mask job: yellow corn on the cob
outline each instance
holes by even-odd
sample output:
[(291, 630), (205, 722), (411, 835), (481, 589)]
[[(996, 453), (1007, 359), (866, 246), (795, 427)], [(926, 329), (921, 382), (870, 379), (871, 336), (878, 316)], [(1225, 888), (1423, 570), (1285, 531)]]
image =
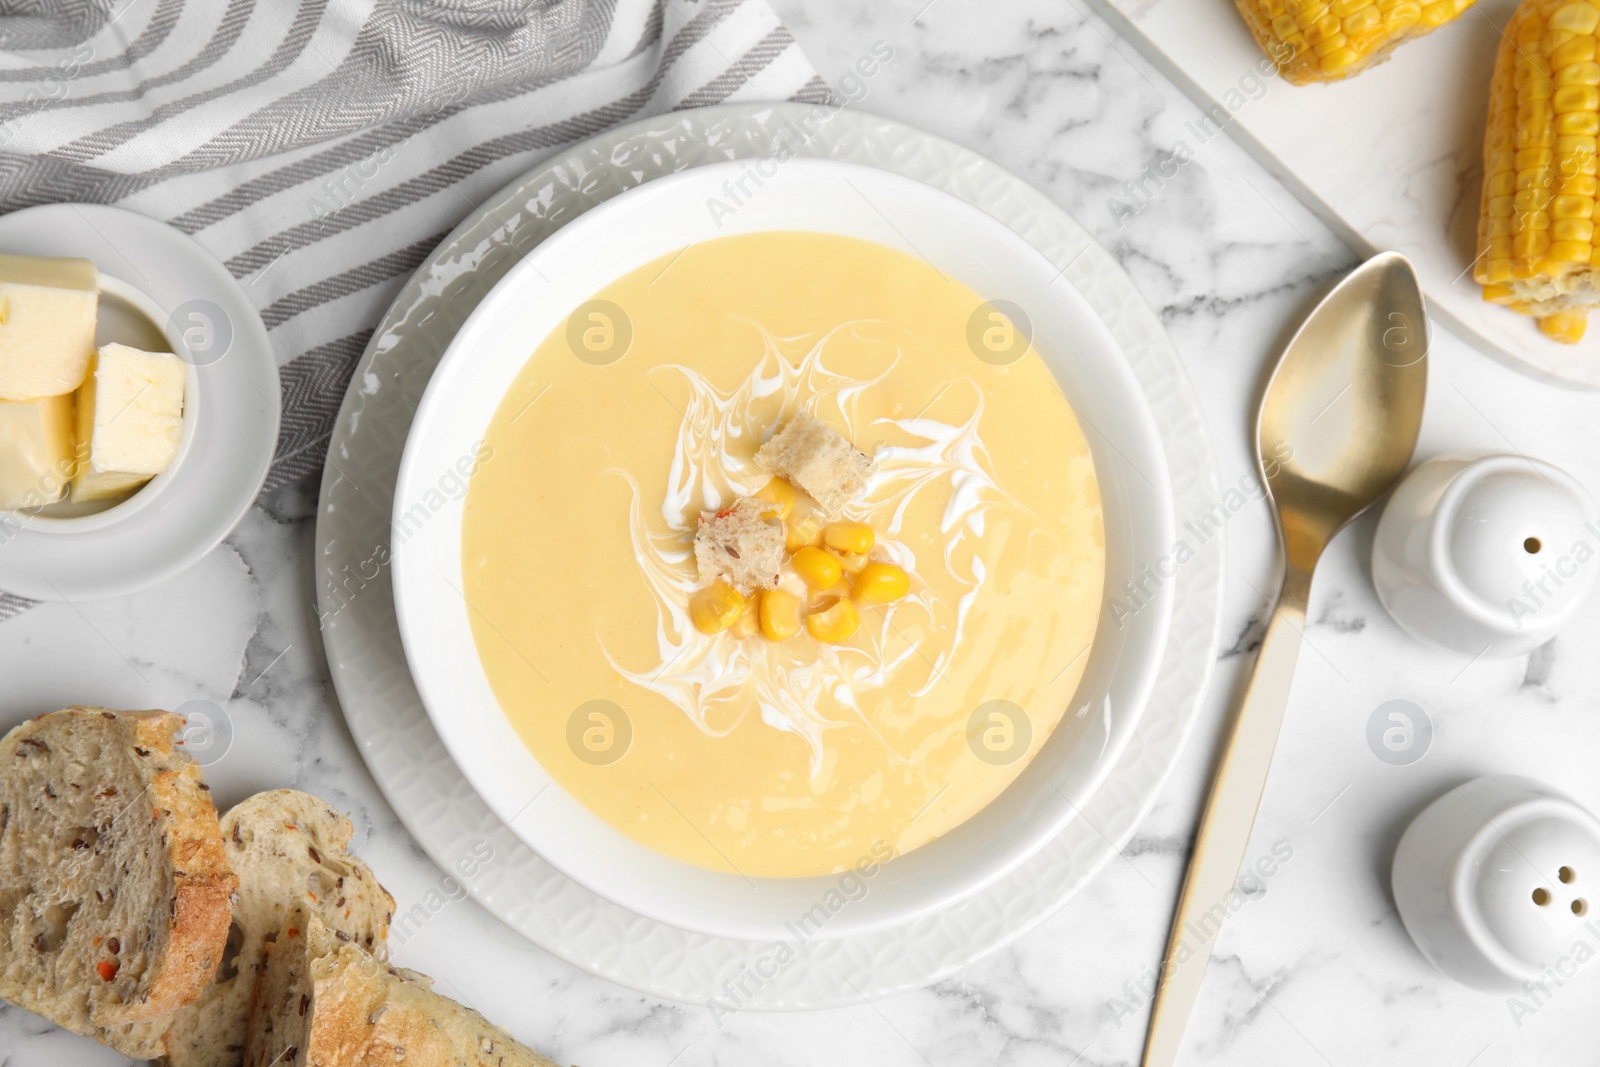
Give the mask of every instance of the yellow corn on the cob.
[(1484, 299), (1537, 318), (1544, 334), (1570, 344), (1582, 338), (1588, 309), (1600, 303), (1600, 255), (1594, 233), (1598, 136), (1600, 132), (1600, 64), (1596, 64), (1600, 4), (1576, 0), (1527, 0), (1517, 10), (1503, 33), (1491, 86), (1475, 278), (1483, 287)]
[(1254, 36), (1284, 78), (1294, 84), (1331, 81), (1350, 76), (1382, 60), (1398, 45), (1458, 18), (1476, 0), (1234, 0)]

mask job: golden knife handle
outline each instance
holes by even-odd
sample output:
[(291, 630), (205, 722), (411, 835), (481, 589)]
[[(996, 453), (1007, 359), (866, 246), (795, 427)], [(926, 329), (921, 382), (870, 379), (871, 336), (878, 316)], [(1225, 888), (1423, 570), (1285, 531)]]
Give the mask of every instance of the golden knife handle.
[(1260, 646), (1250, 683), (1224, 743), (1218, 768), (1203, 814), (1166, 949), (1142, 1061), (1145, 1067), (1171, 1067), (1177, 1060), (1185, 1030), (1197, 999), (1214, 943), (1227, 914), (1280, 732), (1302, 638), (1310, 576), (1292, 573)]

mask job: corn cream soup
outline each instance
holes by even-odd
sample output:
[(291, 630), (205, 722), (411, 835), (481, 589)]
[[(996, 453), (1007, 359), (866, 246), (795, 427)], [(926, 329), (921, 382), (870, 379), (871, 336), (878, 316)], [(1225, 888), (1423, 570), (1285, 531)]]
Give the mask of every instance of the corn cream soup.
[[(539, 345), (495, 413), (466, 497), (463, 524), (464, 589), (480, 659), (505, 715), (550, 776), (607, 823), (654, 850), (696, 865), (754, 876), (812, 876), (916, 848), (970, 818), (1016, 777), (1070, 707), (1095, 633), (1105, 569), (1100, 496), (1086, 439), (1052, 375), (1031, 347), (1009, 363), (993, 354), (1026, 343), (973, 292), (915, 257), (861, 240), (817, 233), (767, 232), (702, 242), (636, 270), (601, 291)], [(875, 530), (871, 558), (895, 564), (910, 576), (909, 594), (887, 605), (860, 605), (861, 627), (843, 643), (698, 632), (687, 607), (700, 585), (692, 544), (699, 516), (760, 490), (771, 478), (751, 458), (775, 429), (803, 412), (823, 420), (876, 461), (864, 491), (837, 515)], [(782, 588), (807, 591), (786, 574)]]

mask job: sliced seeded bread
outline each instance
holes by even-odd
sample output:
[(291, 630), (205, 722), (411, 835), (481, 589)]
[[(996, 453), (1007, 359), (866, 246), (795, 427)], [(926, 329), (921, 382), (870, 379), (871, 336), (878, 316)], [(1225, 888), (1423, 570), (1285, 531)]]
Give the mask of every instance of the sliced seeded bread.
[(770, 472), (783, 476), (815, 499), (828, 514), (835, 514), (863, 492), (874, 467), (873, 460), (825, 422), (811, 415), (802, 413), (789, 420), (756, 452), (754, 459), (757, 465)]
[(474, 1011), (432, 991), (426, 978), (391, 966), (354, 943), (338, 941), (314, 915), (305, 914), (305, 928), (290, 926), (268, 949), (268, 964), (252, 1010), (246, 1067), (534, 1067), (555, 1067), (550, 1061), (522, 1045)]
[(215, 809), (198, 765), (173, 742), (182, 718), (165, 711), (126, 712), (75, 706), (25, 722), (0, 739), (0, 996), (75, 1032), (97, 1037), (135, 1059), (151, 1055), (147, 1040), (157, 1018), (197, 999), (217, 968), (228, 934), (231, 900), (239, 882), (228, 866)]
[(772, 511), (772, 505), (747, 497), (739, 497), (732, 506), (716, 512), (705, 512), (700, 516), (695, 538), (695, 552), (699, 578), (704, 585), (720, 577), (742, 593), (748, 594), (755, 589), (776, 588), (782, 562), (785, 543), (784, 527)]
[(303, 929), (307, 913), (316, 917), (335, 942), (347, 939), (383, 959), (394, 902), (366, 864), (345, 852), (352, 833), (351, 821), (316, 798), (299, 791), (284, 789), (256, 794), (237, 804), (222, 817), (221, 828), (227, 855), (240, 880), (230, 947), (236, 947), (233, 958), (194, 1004), (175, 1013), (165, 1034), (165, 1051), (169, 1067), (237, 1067), (243, 1062), (252, 996), (258, 976), (265, 970), (266, 946), (292, 924)]

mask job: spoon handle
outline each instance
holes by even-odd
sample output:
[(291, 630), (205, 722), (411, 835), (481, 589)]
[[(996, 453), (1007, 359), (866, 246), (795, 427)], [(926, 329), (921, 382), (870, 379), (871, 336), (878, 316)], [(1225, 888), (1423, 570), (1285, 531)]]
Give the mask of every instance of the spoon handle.
[(1144, 1052), (1143, 1067), (1169, 1067), (1176, 1062), (1216, 938), (1225, 919), (1243, 904), (1235, 887), (1281, 727), (1302, 639), (1309, 579), (1292, 572), (1263, 638), (1247, 691), (1229, 729), (1201, 822), (1164, 956)]

